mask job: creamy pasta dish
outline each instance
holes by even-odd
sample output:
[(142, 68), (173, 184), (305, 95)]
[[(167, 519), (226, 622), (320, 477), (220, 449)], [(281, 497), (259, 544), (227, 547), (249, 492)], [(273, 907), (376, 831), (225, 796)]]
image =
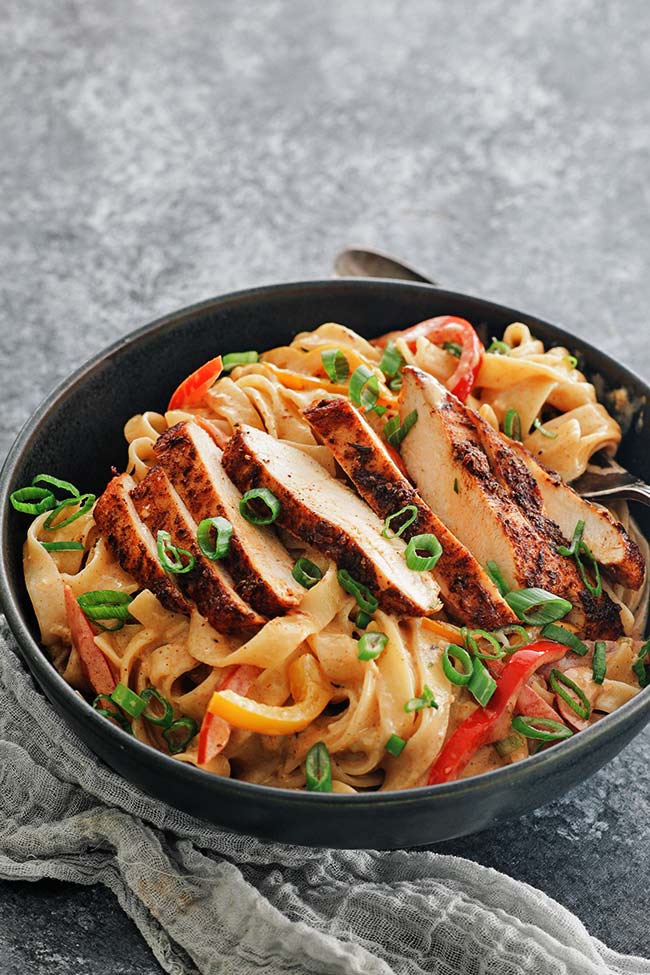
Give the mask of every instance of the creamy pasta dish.
[(41, 474), (12, 494), (13, 508), (31, 517), (24, 549), (24, 574), (44, 645), (55, 667), (104, 719), (158, 750), (217, 775), (285, 788), (342, 793), (403, 789), (444, 782), (511, 764), (575, 735), (634, 697), (650, 681), (649, 643), (644, 642), (647, 545), (623, 504), (611, 510), (587, 502), (571, 486), (599, 452), (614, 455), (622, 433), (567, 348), (547, 348), (520, 322), (485, 348), (469, 321), (445, 315), (369, 342), (343, 325), (329, 323), (297, 335), (288, 347), (219, 355), (193, 373), (173, 392), (166, 413), (146, 412), (127, 421), (128, 462), (97, 497), (63, 479), (65, 470)]

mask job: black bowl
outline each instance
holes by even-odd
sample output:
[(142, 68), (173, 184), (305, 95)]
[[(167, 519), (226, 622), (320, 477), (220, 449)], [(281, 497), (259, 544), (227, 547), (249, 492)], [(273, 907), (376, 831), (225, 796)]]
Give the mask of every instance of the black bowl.
[[(337, 847), (394, 848), (428, 844), (488, 828), (499, 821), (522, 814), (567, 791), (617, 754), (650, 719), (650, 691), (646, 691), (588, 730), (528, 760), (466, 780), (399, 792), (353, 796), (286, 791), (214, 776), (166, 756), (138, 742), (94, 712), (59, 676), (38, 644), (38, 631), (23, 580), (21, 553), (27, 520), (11, 510), (9, 494), (41, 471), (48, 471), (99, 492), (111, 476), (111, 465), (123, 468), (126, 454), (121, 430), (127, 417), (147, 409), (163, 409), (171, 391), (188, 372), (221, 351), (255, 348), (262, 350), (288, 341), (299, 331), (337, 320), (370, 337), (440, 314), (462, 315), (484, 330), (484, 336), (500, 336), (505, 325), (519, 319), (545, 342), (564, 345), (579, 356), (588, 375), (599, 375), (608, 387), (626, 386), (634, 396), (647, 397), (640, 431), (650, 421), (650, 388), (636, 376), (594, 348), (558, 328), (520, 312), (479, 299), (418, 284), (356, 279), (299, 283), (254, 289), (216, 298), (166, 316), (120, 341), (85, 365), (47, 399), (25, 426), (8, 456), (0, 481), (0, 511), (2, 515), (1, 600), (24, 661), (58, 712), (100, 758), (146, 792), (213, 823), (238, 831), (300, 844)], [(619, 455), (621, 462), (645, 480), (650, 480), (650, 454), (634, 429), (626, 434)]]

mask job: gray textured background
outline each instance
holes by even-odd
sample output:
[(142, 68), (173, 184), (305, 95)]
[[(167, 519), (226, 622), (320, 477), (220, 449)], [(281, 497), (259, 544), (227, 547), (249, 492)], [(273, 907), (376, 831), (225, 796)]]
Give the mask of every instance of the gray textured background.
[[(383, 246), (422, 266), (446, 285), (527, 309), (583, 334), (649, 377), (647, 312), (649, 301), (650, 10), (643, 0), (597, 4), (590, 0), (456, 2), (388, 0), (331, 2), (276, 0), (139, 0), (0, 0), (0, 266), (1, 456), (30, 411), (54, 384), (105, 343), (164, 312), (219, 292), (258, 283), (327, 275), (334, 252), (351, 241)], [(650, 735), (648, 731), (593, 780), (525, 820), (445, 848), (497, 867), (540, 888), (577, 912), (593, 933), (618, 949), (647, 955), (647, 892), (650, 885)], [(147, 975), (161, 971), (109, 893), (45, 883), (0, 885), (0, 973), (92, 972), (108, 967), (116, 975)]]

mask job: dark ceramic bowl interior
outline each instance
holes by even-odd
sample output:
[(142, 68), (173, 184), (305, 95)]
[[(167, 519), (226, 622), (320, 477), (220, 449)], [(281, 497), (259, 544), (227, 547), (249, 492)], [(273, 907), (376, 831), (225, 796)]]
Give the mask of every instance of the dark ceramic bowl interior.
[(472, 297), (419, 284), (359, 279), (299, 283), (254, 289), (213, 299), (174, 313), (135, 332), (85, 365), (47, 399), (25, 426), (8, 456), (0, 483), (1, 538), (0, 591), (3, 607), (26, 665), (61, 716), (104, 762), (148, 793), (224, 828), (298, 844), (342, 847), (395, 848), (429, 844), (487, 828), (506, 818), (519, 816), (568, 790), (614, 757), (650, 719), (650, 690), (643, 691), (632, 701), (585, 732), (526, 761), (467, 780), (400, 792), (351, 796), (286, 791), (213, 776), (168, 757), (136, 741), (97, 715), (58, 675), (39, 646), (37, 626), (23, 582), (21, 550), (28, 521), (11, 510), (8, 495), (39, 472), (48, 471), (82, 485), (84, 490), (100, 491), (111, 476), (111, 466), (125, 467), (126, 453), (122, 430), (126, 418), (145, 409), (164, 410), (170, 391), (190, 371), (219, 352), (267, 348), (288, 342), (297, 332), (336, 320), (370, 337), (440, 314), (462, 315), (481, 329), (484, 338), (499, 336), (508, 322), (523, 321), (545, 342), (565, 345), (578, 356), (589, 376), (600, 376), (609, 389), (625, 385), (634, 396), (647, 397), (641, 420), (626, 434), (618, 456), (624, 465), (650, 482), (650, 455), (641, 433), (650, 419), (650, 389), (639, 378), (589, 345), (556, 327), (521, 312)]

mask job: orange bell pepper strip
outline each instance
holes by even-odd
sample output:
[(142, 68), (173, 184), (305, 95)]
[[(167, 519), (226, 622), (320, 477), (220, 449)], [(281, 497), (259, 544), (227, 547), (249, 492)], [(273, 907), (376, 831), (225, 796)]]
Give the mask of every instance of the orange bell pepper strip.
[(424, 618), (421, 621), (423, 627), (450, 643), (458, 644), (461, 639), (460, 634), (460, 629), (452, 624), (439, 620)]
[[(218, 715), (208, 710), (204, 717), (199, 736), (197, 759), (199, 765), (205, 765), (222, 752), (229, 740), (231, 731), (231, 725)], [(245, 696), (261, 671), (258, 667), (244, 664), (232, 667), (221, 684), (219, 690), (230, 689)]]
[(72, 643), (80, 658), (85, 672), (91, 685), (97, 694), (104, 694), (109, 695), (115, 690), (116, 682), (105, 657), (95, 642), (92, 628), (77, 601), (69, 585), (64, 585), (64, 592), (67, 621), (71, 634)]
[(313, 720), (319, 716), (332, 697), (333, 689), (315, 658), (310, 654), (305, 654), (292, 662), (289, 668), (289, 683), (294, 703), (286, 706), (273, 706), (254, 701), (229, 689), (215, 691), (208, 707), (210, 712), (219, 716), (233, 726), (268, 735), (289, 735), (305, 729)]
[(192, 373), (177, 387), (169, 402), (168, 410), (182, 409), (199, 404), (208, 390), (220, 375), (222, 371), (222, 356), (217, 356), (207, 362)]
[(522, 688), (537, 669), (545, 664), (557, 661), (566, 654), (566, 647), (547, 640), (540, 640), (512, 653), (504, 667), (495, 690), (486, 707), (479, 707), (457, 727), (445, 744), (432, 766), (428, 778), (428, 784), (437, 784), (457, 779), (472, 757), (480, 747), (504, 737), (504, 723), (509, 720)]
[(447, 388), (464, 403), (469, 395), (475, 383), (485, 351), (484, 347), (472, 325), (465, 319), (454, 316), (440, 316), (419, 323), (403, 331), (392, 332), (373, 340), (373, 344), (383, 348), (390, 339), (401, 339), (406, 342), (411, 350), (415, 351), (417, 338), (424, 337), (437, 346), (446, 342), (454, 342), (460, 344), (462, 352), (456, 369), (446, 382)]

